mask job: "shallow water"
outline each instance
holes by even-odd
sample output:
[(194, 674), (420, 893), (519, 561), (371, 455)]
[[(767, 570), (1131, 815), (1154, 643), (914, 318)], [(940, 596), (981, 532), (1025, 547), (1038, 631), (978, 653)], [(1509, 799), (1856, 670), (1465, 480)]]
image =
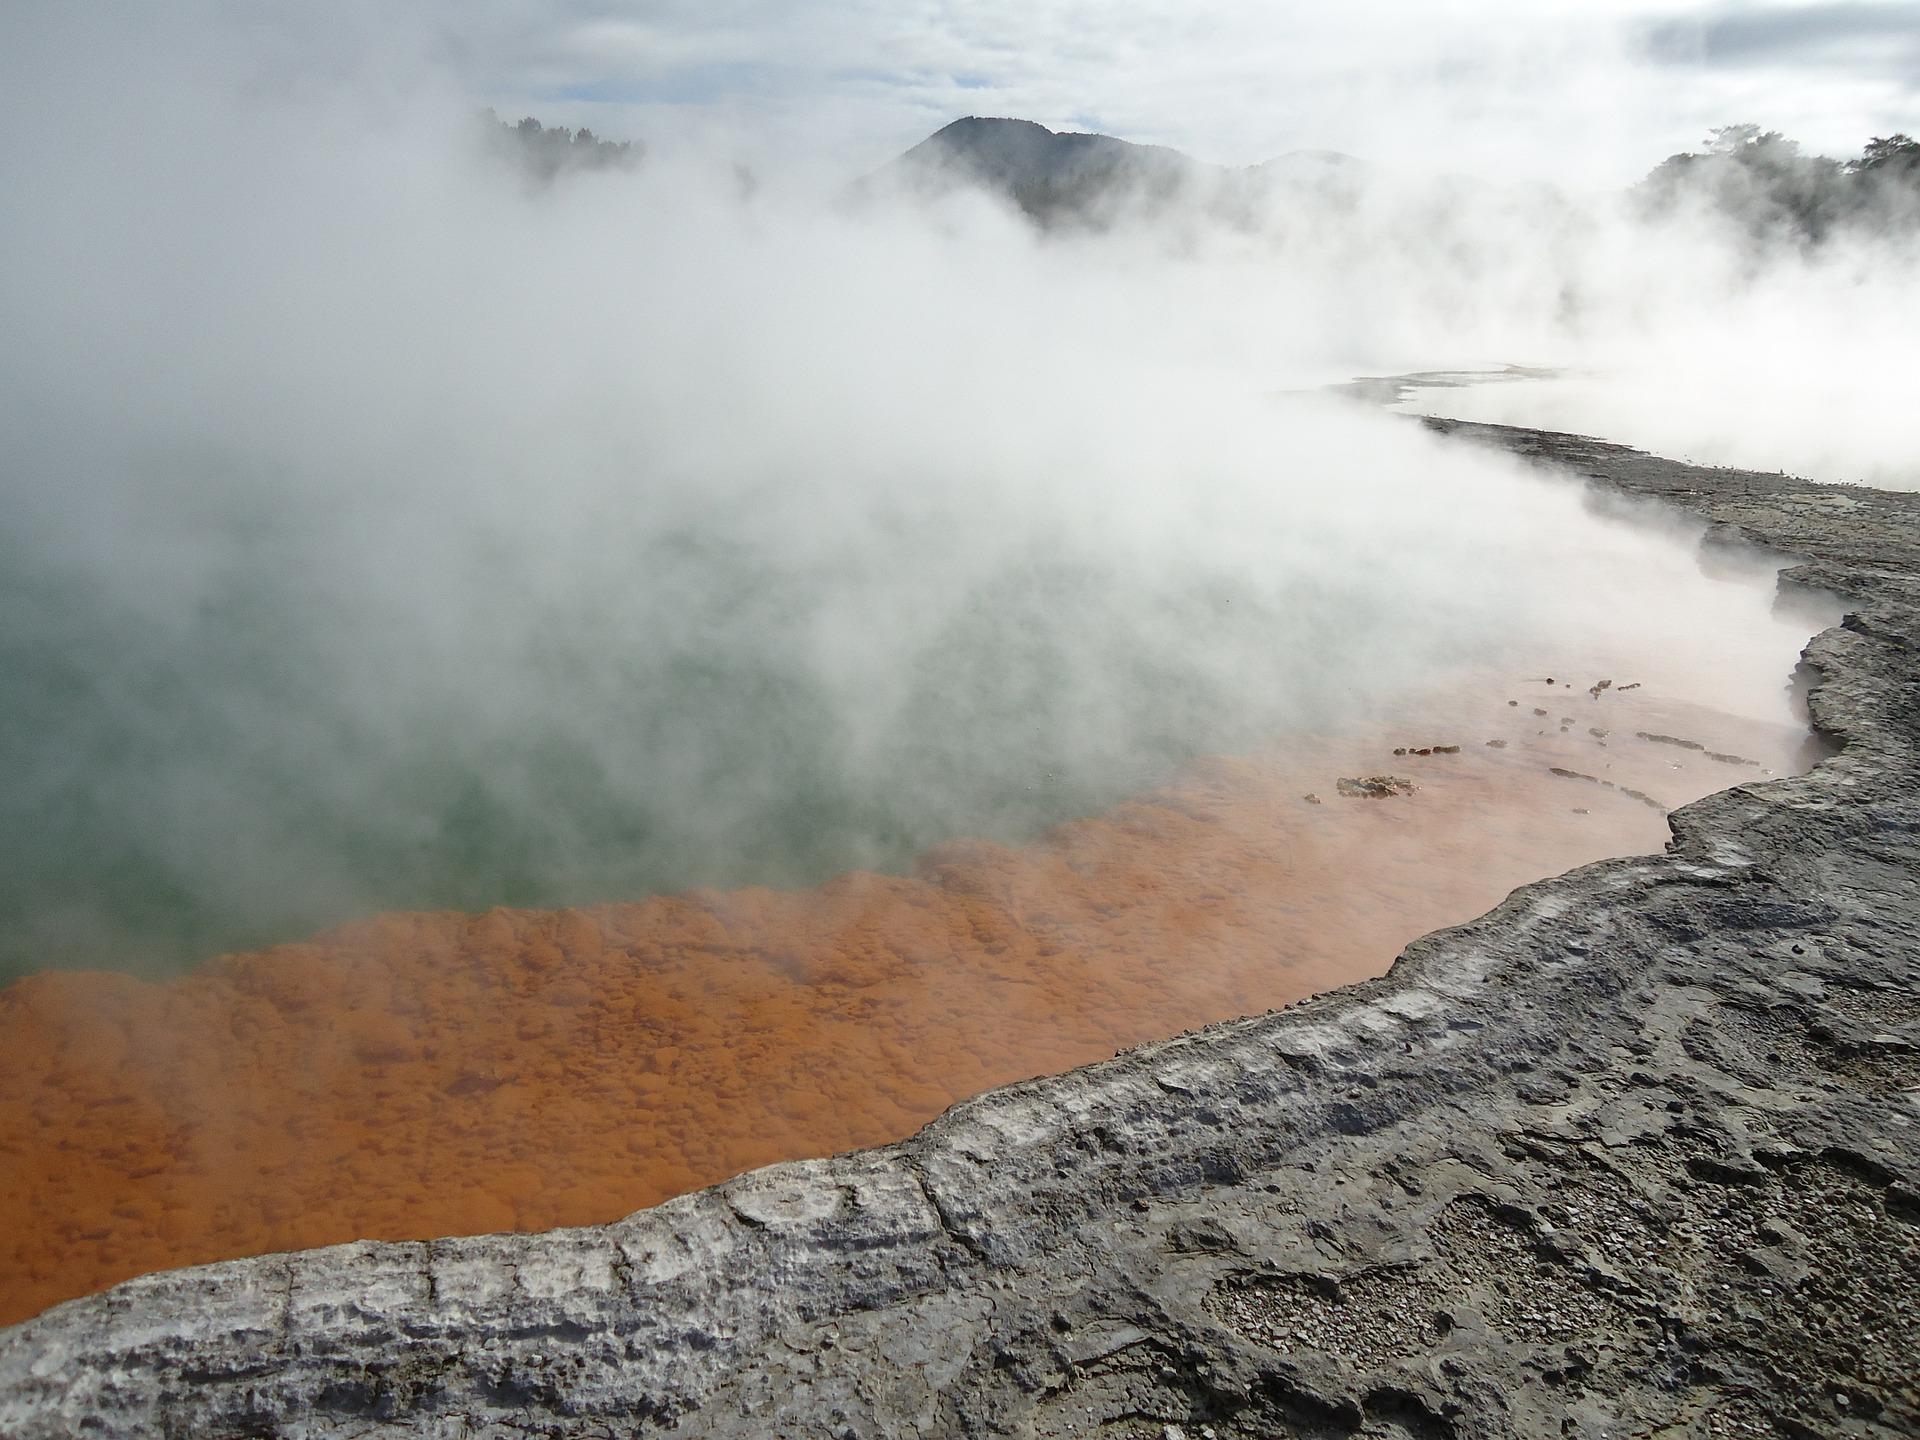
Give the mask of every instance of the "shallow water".
[[(1665, 807), (1807, 762), (1809, 736), (1779, 708), (1764, 716), (1728, 714), (1608, 662), (1561, 658), (1548, 674), (1470, 674), (1418, 697), (1365, 731), (1189, 765), (1174, 782), (1019, 848), (960, 841), (926, 854), (910, 875), (848, 874), (816, 889), (707, 891), (581, 910), (387, 914), (304, 943), (220, 960), (164, 984), (104, 973), (41, 974), (0, 992), (0, 1141), (11, 1182), (0, 1194), (0, 1322), (151, 1269), (358, 1238), (400, 1239), (602, 1222), (760, 1164), (900, 1139), (963, 1096), (1379, 973), (1418, 934), (1483, 913), (1517, 885), (1604, 856), (1657, 850), (1666, 839)], [(1379, 775), (1411, 781), (1410, 794), (1343, 798), (1338, 781)]]

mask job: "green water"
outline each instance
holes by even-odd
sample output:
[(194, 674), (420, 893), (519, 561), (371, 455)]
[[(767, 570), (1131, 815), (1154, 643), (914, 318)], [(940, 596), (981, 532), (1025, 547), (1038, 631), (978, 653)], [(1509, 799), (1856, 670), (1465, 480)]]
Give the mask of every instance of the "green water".
[[(769, 560), (767, 550), (682, 529), (645, 540), (573, 583), (554, 584), (547, 560), (464, 543), (436, 555), (430, 573), (370, 587), (329, 578), (301, 524), (251, 517), (224, 530), (191, 584), (158, 595), (94, 568), (56, 565), (16, 544), (0, 554), (0, 976), (84, 965), (166, 973), (225, 950), (256, 947), (378, 909), (563, 905), (738, 883), (808, 885), (852, 867), (893, 867), (958, 834), (1018, 840), (1155, 783), (1189, 756), (1233, 750), (1365, 699), (1366, 635), (1353, 633), (1358, 588), (1188, 563), (1145, 574), (1054, 539), (1018, 547), (964, 573), (927, 577), (924, 543), (842, 564)], [(1291, 661), (1313, 637), (1345, 628), (1355, 663), (1313, 687)]]

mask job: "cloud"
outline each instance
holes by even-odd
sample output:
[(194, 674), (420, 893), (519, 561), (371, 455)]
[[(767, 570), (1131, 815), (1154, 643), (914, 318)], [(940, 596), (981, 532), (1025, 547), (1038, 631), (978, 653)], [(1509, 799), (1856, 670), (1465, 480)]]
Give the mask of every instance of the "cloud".
[[(470, 46), (472, 82), (505, 108), (528, 106), (589, 123), (595, 106), (652, 133), (734, 134), (742, 145), (783, 155), (829, 152), (845, 167), (868, 169), (961, 113), (1005, 114), (1183, 148), (1201, 159), (1245, 165), (1293, 149), (1330, 147), (1413, 168), (1561, 176), (1586, 184), (1633, 178), (1709, 124), (1746, 117), (1777, 125), (1783, 107), (1815, 142), (1853, 149), (1883, 117), (1888, 59), (1862, 47), (1896, 40), (1910, 5), (1844, 5), (1776, 10), (1615, 0), (1573, 7), (1480, 0), (1438, 5), (1389, 0), (1338, 7), (1294, 7), (1225, 0), (1181, 6), (1053, 0), (1029, 4), (743, 2), (728, 5), (504, 4), (441, 13), (440, 23)], [(1736, 81), (1727, 62), (1744, 53), (1794, 77), (1770, 91)], [(1691, 55), (1711, 58), (1714, 75), (1690, 90), (1671, 86), (1668, 68)]]
[(1838, 68), (1865, 74), (1894, 73), (1910, 84), (1920, 79), (1920, 5), (1901, 0), (1896, 3), (1846, 3), (1718, 6), (1702, 15), (1654, 23), (1647, 30), (1647, 44), (1654, 57), (1673, 62), (1728, 67)]
[[(500, 109), (667, 145), (727, 143), (741, 154), (842, 175), (870, 169), (960, 114), (1005, 114), (1173, 146), (1215, 163), (1250, 164), (1293, 149), (1337, 149), (1412, 170), (1551, 177), (1591, 186), (1629, 181), (1712, 125), (1748, 119), (1793, 131), (1812, 145), (1852, 152), (1870, 131), (1914, 127), (1907, 103), (1914, 77), (1913, 4), (1755, 7), (1628, 0), (1548, 7), (1516, 0), (1377, 0), (1332, 8), (1215, 0), (1172, 8), (1139, 0), (953, 4), (943, 0), (738, 0), (720, 5), (603, 0), (423, 0), (408, 5), (259, 3), (239, 9), (206, 0), (164, 7), (90, 7), (96, 32), (144, 35), (158, 63), (195, 50), (217, 83), (322, 84), (344, 77), (393, 93), (431, 83)], [(0, 32), (16, 50), (59, 9), (27, 0), (0, 15)], [(1693, 84), (1671, 84), (1676, 64), (1696, 70)]]

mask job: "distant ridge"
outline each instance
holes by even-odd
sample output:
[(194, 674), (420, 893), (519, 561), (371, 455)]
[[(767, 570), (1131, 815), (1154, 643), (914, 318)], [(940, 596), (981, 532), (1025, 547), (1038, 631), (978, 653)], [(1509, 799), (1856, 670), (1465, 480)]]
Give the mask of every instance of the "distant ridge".
[(1209, 209), (1239, 209), (1275, 190), (1358, 190), (1367, 168), (1352, 157), (1329, 151), (1294, 152), (1251, 167), (1235, 168), (1204, 163), (1168, 147), (1135, 143), (1104, 134), (1054, 131), (1031, 120), (972, 116), (952, 122), (897, 158), (865, 183), (897, 186), (929, 196), (969, 187), (1002, 196), (1042, 226), (1078, 225), (1104, 228), (1123, 215), (1161, 212), (1179, 203)]
[(968, 117), (950, 123), (894, 161), (882, 174), (924, 194), (971, 186), (1004, 196), (1041, 224), (1056, 224), (1069, 219), (1093, 222), (1110, 219), (1116, 210), (1136, 205), (1157, 206), (1173, 201), (1213, 169), (1169, 148), (1136, 144), (1102, 134), (1055, 132), (1035, 122), (1014, 118)]

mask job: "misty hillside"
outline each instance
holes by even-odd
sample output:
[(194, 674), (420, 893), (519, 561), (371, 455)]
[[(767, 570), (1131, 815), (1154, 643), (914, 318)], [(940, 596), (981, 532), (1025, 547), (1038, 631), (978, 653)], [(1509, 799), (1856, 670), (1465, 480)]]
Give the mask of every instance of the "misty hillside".
[(1006, 197), (1042, 224), (1106, 216), (1126, 205), (1160, 206), (1180, 198), (1222, 173), (1169, 148), (1136, 144), (1105, 135), (1056, 132), (1022, 119), (966, 117), (948, 125), (897, 159), (883, 175), (915, 191), (931, 194), (969, 184)]
[(637, 141), (617, 141), (598, 137), (585, 126), (573, 131), (564, 126), (547, 126), (531, 115), (516, 122), (502, 121), (492, 109), (483, 113), (483, 132), (498, 155), (523, 169), (528, 177), (539, 184), (550, 184), (563, 174), (581, 171), (636, 168), (645, 157), (645, 146)]
[(1912, 230), (1920, 226), (1920, 144), (1905, 134), (1871, 138), (1858, 157), (1845, 161), (1805, 153), (1796, 141), (1751, 123), (1719, 127), (1708, 134), (1705, 151), (1676, 153), (1656, 167), (1633, 193), (1636, 206), (1647, 216), (1667, 216), (1688, 210), (1713, 214), (1756, 239), (1785, 238), (1812, 243), (1846, 230)]
[(948, 125), (886, 166), (873, 180), (921, 195), (938, 196), (968, 185), (1008, 199), (1038, 224), (1104, 227), (1124, 216), (1152, 216), (1177, 208), (1229, 220), (1246, 218), (1253, 203), (1303, 195), (1335, 203), (1350, 203), (1364, 183), (1369, 169), (1353, 157), (1330, 151), (1293, 152), (1251, 167), (1235, 168), (1205, 163), (1168, 147), (1139, 144), (1102, 134), (1053, 131), (1031, 120), (967, 116)]
[[(1239, 169), (1202, 162), (1168, 147), (1138, 144), (1103, 134), (1055, 132), (1027, 119), (969, 117), (955, 121), (900, 156), (871, 179), (921, 196), (938, 196), (969, 186), (1006, 199), (1042, 227), (1106, 228), (1119, 221), (1177, 214), (1253, 228), (1269, 227), (1308, 207), (1323, 218), (1353, 209), (1378, 182), (1380, 174), (1365, 162), (1335, 151), (1297, 151)], [(1920, 144), (1904, 134), (1872, 138), (1859, 156), (1845, 161), (1804, 152), (1795, 141), (1756, 125), (1739, 123), (1712, 130), (1702, 152), (1679, 152), (1657, 165), (1628, 197), (1641, 218), (1705, 217), (1757, 241), (1815, 243), (1849, 231), (1920, 228)], [(1433, 177), (1453, 202), (1497, 193), (1496, 184)]]
[(1122, 218), (1151, 218), (1177, 211), (1187, 217), (1249, 227), (1305, 205), (1351, 209), (1376, 176), (1373, 167), (1351, 155), (1329, 150), (1292, 151), (1248, 167), (1217, 166), (1164, 146), (1141, 144), (1102, 134), (1053, 131), (1031, 120), (969, 117), (954, 121), (890, 163), (861, 186), (897, 187), (911, 194), (936, 197), (970, 186), (1007, 199), (1042, 227), (1106, 228)]

